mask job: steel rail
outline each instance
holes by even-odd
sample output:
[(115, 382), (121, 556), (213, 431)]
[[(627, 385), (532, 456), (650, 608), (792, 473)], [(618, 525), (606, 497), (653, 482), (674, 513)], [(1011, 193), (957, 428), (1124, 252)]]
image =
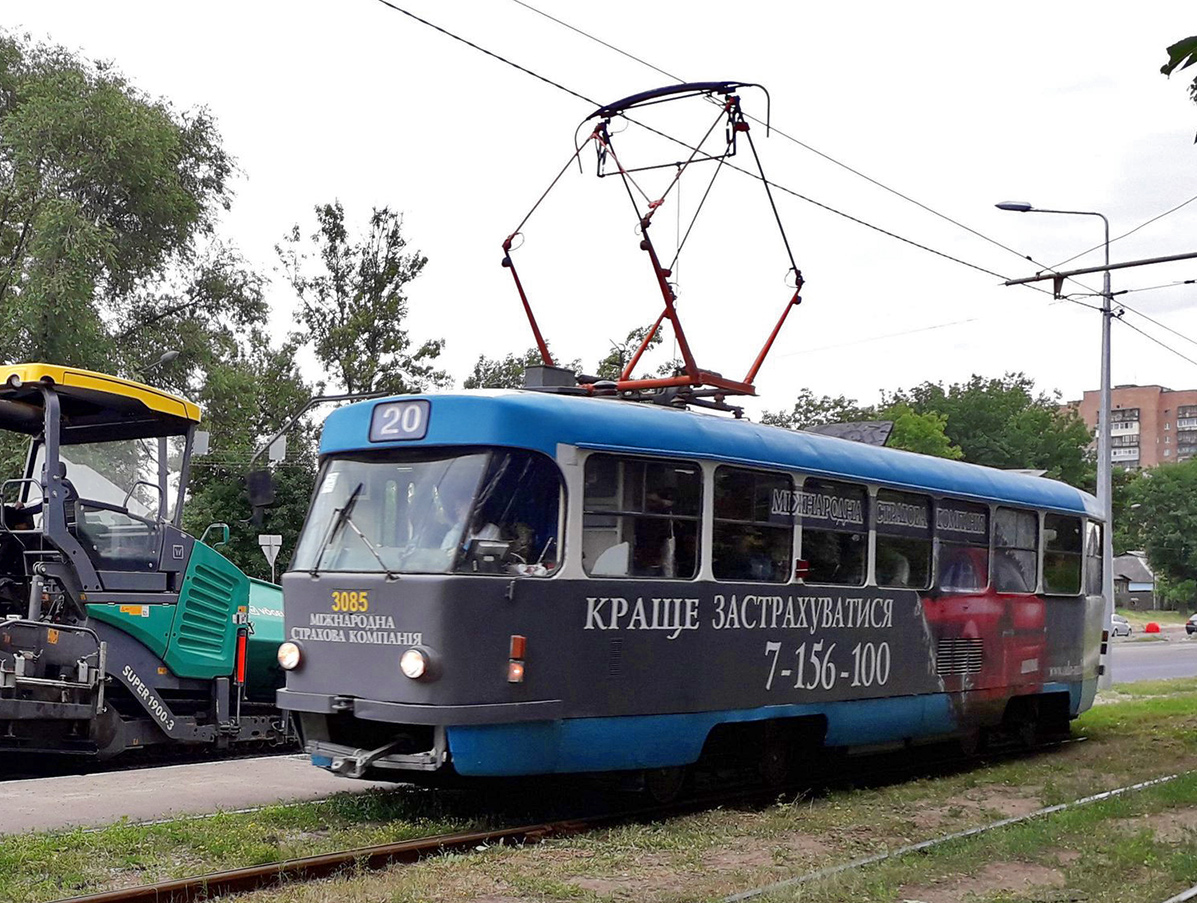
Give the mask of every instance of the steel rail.
[[(785, 794), (810, 790), (810, 780), (779, 787), (756, 786), (694, 795), (669, 804), (641, 806), (590, 817), (578, 817), (501, 829), (444, 834), (323, 854), (59, 899), (52, 903), (201, 903), (222, 895), (233, 895), (331, 877), (351, 869), (379, 870), (395, 864), (412, 864), (430, 857), (496, 843), (534, 844), (550, 838), (578, 835), (606, 825), (686, 814), (735, 803), (768, 803)], [(942, 760), (882, 768), (853, 776), (853, 784), (867, 778), (900, 777), (963, 763), (959, 757), (947, 757)], [(1032, 747), (1001, 750), (975, 758), (977, 764), (1041, 753), (1082, 741), (1084, 737), (1042, 743)], [(863, 863), (849, 863), (849, 868)]]

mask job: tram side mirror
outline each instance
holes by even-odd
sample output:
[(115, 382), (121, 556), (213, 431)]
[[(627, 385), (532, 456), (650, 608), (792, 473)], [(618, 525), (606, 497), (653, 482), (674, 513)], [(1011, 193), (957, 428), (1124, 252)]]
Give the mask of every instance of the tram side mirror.
[[(225, 523), (218, 522), (209, 525), (202, 534), (199, 541), (214, 548), (220, 546), (228, 544), (230, 537), (230, 531), (229, 526)], [(214, 541), (209, 542), (209, 534), (214, 532), (215, 531), (220, 538)]]
[(194, 434), (192, 448), (192, 457), (199, 457), (209, 455), (210, 445), (210, 432), (206, 431), (198, 431)]
[(267, 470), (259, 470), (248, 473), (245, 478), (247, 493), (250, 505), (255, 508), (268, 507), (275, 503), (275, 487), (271, 472)]
[(264, 519), (265, 509), (275, 503), (275, 488), (272, 473), (268, 470), (250, 471), (245, 478), (247, 494), (252, 511), (251, 521), (256, 526), (262, 526)]

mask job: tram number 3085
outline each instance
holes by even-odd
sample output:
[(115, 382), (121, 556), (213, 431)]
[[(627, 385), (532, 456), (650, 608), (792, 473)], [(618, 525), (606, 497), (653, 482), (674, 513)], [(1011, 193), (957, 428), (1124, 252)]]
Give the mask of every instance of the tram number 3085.
[(888, 642), (858, 642), (850, 652), (851, 664), (849, 668), (840, 667), (845, 663), (836, 659), (837, 642), (826, 646), (822, 639), (809, 644), (801, 643), (794, 652), (792, 666), (778, 667), (789, 660), (788, 655), (783, 662), (782, 642), (770, 641), (765, 643), (765, 656), (771, 658), (769, 674), (764, 687), (769, 691), (777, 678), (786, 679), (794, 677), (793, 689), (833, 690), (839, 680), (850, 680), (853, 688), (881, 686), (887, 683), (891, 668), (891, 654)]

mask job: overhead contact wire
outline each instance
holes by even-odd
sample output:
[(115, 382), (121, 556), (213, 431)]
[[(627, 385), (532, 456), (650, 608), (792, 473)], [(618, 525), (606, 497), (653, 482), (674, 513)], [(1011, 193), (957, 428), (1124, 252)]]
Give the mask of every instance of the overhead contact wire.
[[(882, 234), (950, 261), (1004, 281), (1007, 277), (994, 271), (922, 244), (842, 211), (774, 182), (769, 182), (774, 188), (827, 211)], [(599, 102), (502, 56), (427, 20), (387, 0), (376, 0), (381, 4), (435, 30), (488, 56), (587, 103), (600, 106)], [(635, 123), (659, 136), (693, 150), (686, 142), (641, 123)], [(753, 178), (762, 177), (734, 164), (728, 163), (729, 167)], [(1035, 290), (1050, 294), (1046, 289), (1030, 286)], [(1027, 259), (1025, 255), (1019, 254), (1020, 258)]]
[[(787, 140), (840, 168), (901, 199), (987, 242), (1049, 271), (1055, 271), (1058, 267), (1049, 267), (1018, 251), (864, 173), (775, 126), (770, 125), (771, 129)], [(683, 78), (630, 53), (590, 33), (541, 10), (522, 0), (511, 0), (516, 4), (590, 40), (671, 79), (681, 82)], [(746, 113), (744, 117), (758, 124), (763, 124), (760, 119)], [(1079, 281), (1069, 277), (1071, 281), (1083, 286)], [(925, 250), (931, 249), (915, 244)]]

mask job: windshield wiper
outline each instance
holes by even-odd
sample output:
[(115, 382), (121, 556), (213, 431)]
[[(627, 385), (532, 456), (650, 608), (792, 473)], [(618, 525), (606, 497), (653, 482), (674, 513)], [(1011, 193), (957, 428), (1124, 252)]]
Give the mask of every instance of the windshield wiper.
[(360, 481), (350, 494), (343, 506), (337, 510), (326, 534), (319, 553), (310, 571), (312, 577), (318, 576), (318, 569), (328, 548), (348, 518), (365, 484)]
[(379, 564), (387, 576), (388, 580), (398, 579), (399, 575), (388, 567), (371, 542), (353, 521), (350, 516), (363, 488), (364, 483), (359, 483), (341, 508), (337, 511), (319, 555), (310, 572), (312, 576), (318, 576), (318, 569), (325, 553), (337, 536), (343, 526), (348, 525), (361, 540)]
[(363, 542), (372, 555), (377, 561), (387, 575), (388, 580), (394, 580), (399, 578), (398, 573), (392, 571), (386, 564), (374, 546), (351, 519), (348, 515), (345, 515), (343, 520)]

